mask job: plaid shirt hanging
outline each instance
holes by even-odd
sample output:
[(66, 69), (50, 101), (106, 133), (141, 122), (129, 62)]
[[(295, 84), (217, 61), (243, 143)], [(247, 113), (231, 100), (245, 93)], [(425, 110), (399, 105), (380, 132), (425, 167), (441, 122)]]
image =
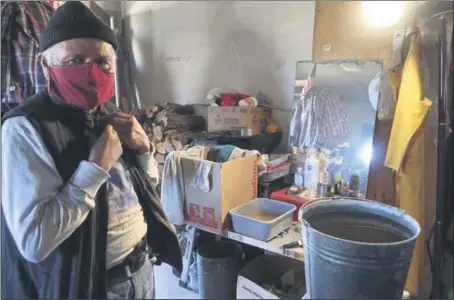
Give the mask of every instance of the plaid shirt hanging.
[(307, 147), (311, 148), (320, 147), (331, 146), (345, 142), (348, 138), (351, 131), (349, 119), (338, 96), (334, 94), (326, 88), (312, 87), (308, 92), (303, 95), (301, 101), (298, 106), (294, 111), (290, 126), (289, 139), (289, 148), (294, 147)]
[(1, 51), (1, 96), (2, 106), (6, 103), (19, 103), (40, 91), (46, 88), (46, 81), (40, 64), (38, 59), (39, 39), (42, 30), (53, 14), (54, 10), (46, 1), (6, 1), (1, 3), (1, 32), (2, 36)]

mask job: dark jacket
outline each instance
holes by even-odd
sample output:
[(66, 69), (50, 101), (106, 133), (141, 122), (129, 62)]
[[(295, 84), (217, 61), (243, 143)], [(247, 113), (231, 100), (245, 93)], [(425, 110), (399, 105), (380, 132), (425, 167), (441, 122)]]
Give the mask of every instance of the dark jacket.
[[(2, 272), (1, 299), (31, 299), (106, 299), (106, 246), (108, 211), (106, 192), (106, 183), (100, 189), (96, 197), (97, 206), (88, 216), (85, 222), (66, 240), (41, 263), (31, 263), (22, 257), (2, 216), (1, 244), (2, 258), (1, 264)], [(90, 147), (87, 131), (101, 132), (103, 126), (97, 122), (98, 117), (53, 101), (46, 92), (41, 92), (7, 114), (1, 121), (18, 116), (24, 116), (28, 118), (43, 138), (61, 176), (65, 182), (72, 176), (81, 161), (88, 159)], [(150, 248), (160, 261), (167, 262), (181, 272), (182, 266), (181, 252), (176, 234), (168, 222), (160, 205), (158, 194), (145, 173), (138, 165), (135, 154), (129, 149), (124, 149), (123, 158), (131, 175), (131, 179), (141, 205), (148, 228), (147, 237)], [(118, 109), (112, 104), (107, 104), (100, 108), (101, 113), (113, 112)]]

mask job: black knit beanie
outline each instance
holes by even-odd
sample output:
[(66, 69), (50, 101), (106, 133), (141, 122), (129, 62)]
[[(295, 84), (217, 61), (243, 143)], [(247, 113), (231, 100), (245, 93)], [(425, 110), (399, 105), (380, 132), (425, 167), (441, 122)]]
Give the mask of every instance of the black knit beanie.
[(114, 31), (91, 11), (87, 6), (80, 1), (68, 1), (58, 8), (41, 33), (39, 50), (41, 53), (50, 47), (62, 41), (78, 38), (95, 38), (106, 42), (112, 45), (115, 50), (117, 50), (117, 39)]

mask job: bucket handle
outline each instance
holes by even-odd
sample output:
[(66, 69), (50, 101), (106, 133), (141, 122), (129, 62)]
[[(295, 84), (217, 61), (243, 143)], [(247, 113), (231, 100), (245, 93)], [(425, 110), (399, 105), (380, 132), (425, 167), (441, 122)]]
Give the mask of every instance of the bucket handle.
[[(380, 205), (381, 206), (389, 206), (389, 205), (373, 200), (366, 199), (355, 197), (342, 197), (338, 199), (340, 200), (345, 199), (350, 200), (354, 200), (366, 202), (369, 202)], [(393, 208), (399, 212), (399, 216), (401, 217), (407, 215), (408, 213), (407, 211), (394, 206), (392, 206)]]
[[(301, 218), (302, 211), (309, 206), (322, 201), (335, 200), (353, 200), (358, 201), (369, 202), (383, 206), (389, 206), (380, 202), (367, 199), (365, 199), (357, 197), (323, 197), (321, 198), (317, 198), (309, 201), (302, 205), (300, 210), (298, 212), (298, 220), (302, 222), (306, 226), (308, 226), (307, 222)], [(392, 206), (399, 212), (400, 217), (407, 215), (408, 215), (408, 212), (397, 207)]]

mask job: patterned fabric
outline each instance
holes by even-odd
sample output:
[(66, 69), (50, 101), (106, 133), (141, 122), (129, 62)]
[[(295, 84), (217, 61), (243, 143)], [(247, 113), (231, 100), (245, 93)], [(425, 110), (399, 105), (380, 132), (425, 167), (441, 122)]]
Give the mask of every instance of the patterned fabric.
[(310, 75), (306, 80), (304, 86), (300, 95), (300, 100), (303, 101), (307, 93), (313, 88), (315, 83), (314, 84), (314, 80)]
[(329, 147), (346, 141), (350, 133), (350, 122), (339, 98), (326, 88), (312, 87), (306, 94), (295, 110), (292, 119), (290, 128), (289, 147), (309, 147), (309, 148), (326, 146)]
[(46, 83), (41, 66), (38, 60), (38, 53), (40, 33), (53, 14), (54, 10), (46, 1), (7, 1), (1, 3), (1, 25), (2, 31), (1, 54), (1, 99), (2, 103), (16, 103), (21, 102), (40, 91), (46, 88)]

